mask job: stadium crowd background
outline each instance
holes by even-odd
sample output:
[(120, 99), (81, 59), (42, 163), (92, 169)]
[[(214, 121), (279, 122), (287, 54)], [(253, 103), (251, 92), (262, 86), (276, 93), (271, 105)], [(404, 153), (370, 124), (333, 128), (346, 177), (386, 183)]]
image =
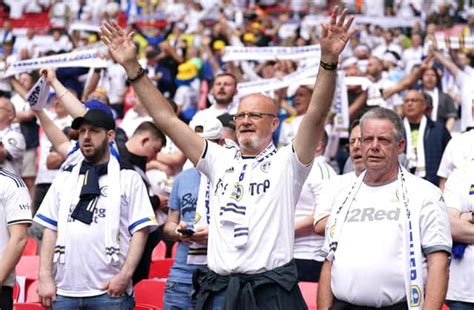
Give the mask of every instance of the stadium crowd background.
[[(357, 16), (359, 32), (342, 55), (339, 67), (346, 77), (366, 77), (386, 89), (411, 76), (415, 79), (407, 88), (424, 89), (422, 73), (417, 72), (435, 42), (444, 42), (443, 58), (453, 62), (472, 80), (473, 49), (468, 43), (474, 29), (474, 4), (469, 1), (376, 0), (372, 1), (289, 0), (283, 1), (261, 0), (201, 0), (137, 1), (89, 0), (65, 1), (57, 0), (15, 1), (0, 1), (0, 20), (3, 27), (0, 32), (1, 58), (5, 68), (17, 61), (92, 48), (100, 48), (99, 25), (106, 20), (113, 20), (135, 32), (134, 40), (138, 47), (142, 65), (163, 94), (176, 104), (178, 113), (183, 120), (190, 122), (197, 111), (207, 109), (214, 101), (210, 93), (215, 76), (225, 71), (235, 75), (240, 83), (283, 77), (298, 70), (304, 62), (285, 59), (265, 60), (226, 61), (222, 59), (226, 46), (258, 47), (301, 46), (318, 44), (318, 20), (325, 17), (333, 5), (341, 5)], [(151, 119), (134, 94), (121, 67), (110, 60), (105, 69), (74, 68), (58, 69), (57, 75), (62, 84), (84, 102), (91, 99), (105, 100), (113, 109), (119, 125), (129, 137), (140, 123)], [(472, 118), (472, 111), (463, 110), (463, 88), (456, 81), (456, 75), (438, 60), (432, 60), (430, 65), (436, 69), (436, 87), (449, 97), (450, 104), (455, 110), (444, 123), (453, 137), (473, 124), (460, 121), (464, 112)], [(170, 193), (174, 177), (183, 169), (184, 161), (174, 161), (173, 155), (177, 150), (169, 143), (148, 166), (153, 189), (164, 203), (157, 212), (162, 224), (166, 217), (166, 198)], [(51, 147), (42, 145), (43, 133), (40, 126), (32, 127), (33, 131), (22, 131), (30, 156), (24, 156), (22, 176), (29, 187), (36, 209), (41, 201), (35, 195), (35, 184), (41, 184), (37, 177), (45, 170), (46, 161), (40, 160), (41, 152), (49, 152)], [(369, 105), (380, 105), (391, 108), (402, 114), (404, 89), (376, 104), (370, 102), (372, 89), (355, 84), (347, 86), (349, 110), (346, 115), (349, 123), (357, 118)], [(339, 174), (348, 171), (348, 137), (335, 130), (328, 119), (329, 146), (326, 152), (326, 159)], [(281, 104), (280, 120), (289, 123), (300, 113), (294, 103), (295, 86), (287, 88), (270, 90), (266, 93)], [(17, 111), (16, 123), (37, 121), (27, 117), (28, 105), (17, 97), (16, 87), (10, 78), (0, 80), (0, 94), (11, 99)], [(27, 88), (31, 87), (39, 75), (37, 71), (14, 77)], [(49, 108), (52, 118), (63, 113), (55, 102), (61, 99), (51, 90)], [(380, 76), (368, 71), (373, 70), (372, 56), (381, 61)], [(41, 240), (41, 232), (33, 228), (30, 234)], [(276, 133), (274, 141), (281, 145), (285, 141)], [(72, 119), (68, 118), (61, 126), (67, 130), (68, 124)], [(454, 41), (446, 38), (458, 38), (458, 44), (449, 45)], [(365, 98), (360, 105), (356, 98)], [(239, 93), (233, 98), (236, 104)], [(98, 81), (90, 82), (98, 75)]]

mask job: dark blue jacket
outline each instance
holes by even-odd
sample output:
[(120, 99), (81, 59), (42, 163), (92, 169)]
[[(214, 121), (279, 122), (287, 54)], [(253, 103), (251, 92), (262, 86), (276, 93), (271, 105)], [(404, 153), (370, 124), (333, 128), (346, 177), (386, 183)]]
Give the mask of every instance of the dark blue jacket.
[(437, 186), (439, 185), (439, 177), (437, 176), (437, 172), (445, 149), (448, 143), (451, 138), (451, 136), (445, 125), (439, 122), (435, 122), (427, 117), (427, 122), (425, 131), (424, 136), (424, 144), (425, 160), (426, 174), (425, 179)]

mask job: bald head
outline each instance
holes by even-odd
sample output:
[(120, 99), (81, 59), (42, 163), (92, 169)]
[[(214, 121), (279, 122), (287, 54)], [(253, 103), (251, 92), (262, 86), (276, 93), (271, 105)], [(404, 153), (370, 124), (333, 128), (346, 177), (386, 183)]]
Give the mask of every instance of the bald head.
[(278, 111), (277, 105), (275, 103), (271, 98), (262, 94), (258, 93), (255, 94), (252, 94), (245, 96), (241, 99), (239, 104), (238, 111), (246, 111), (246, 110), (242, 108), (250, 106), (257, 107), (258, 107), (260, 112), (266, 112), (271, 113), (276, 115)]
[(236, 133), (239, 145), (243, 155), (257, 155), (268, 146), (272, 139), (272, 134), (276, 129), (278, 127), (277, 108), (272, 99), (261, 94), (252, 94), (242, 98), (239, 105), (237, 114), (235, 115), (236, 125)]

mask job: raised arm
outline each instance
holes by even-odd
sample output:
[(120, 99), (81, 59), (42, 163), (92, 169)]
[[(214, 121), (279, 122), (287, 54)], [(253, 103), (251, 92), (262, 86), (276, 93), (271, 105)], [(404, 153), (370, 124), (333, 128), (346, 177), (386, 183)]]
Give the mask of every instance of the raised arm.
[(59, 98), (64, 104), (64, 106), (70, 115), (74, 118), (82, 116), (87, 112), (81, 101), (72, 93), (57, 79), (56, 74), (54, 68), (40, 68), (40, 74), (45, 74), (47, 81), (54, 89), (56, 93)]
[(136, 93), (156, 124), (165, 134), (169, 136), (172, 140), (194, 164), (197, 164), (205, 145), (204, 140), (176, 116), (171, 106), (165, 98), (146, 75), (143, 69), (138, 62), (136, 48), (132, 40), (133, 33), (126, 34), (116, 23), (106, 23), (101, 27), (102, 33), (102, 39), (107, 46), (111, 55), (116, 62), (123, 66)]
[(72, 144), (62, 130), (59, 129), (43, 110), (39, 111), (34, 111), (42, 127), (44, 132), (51, 143), (54, 149), (65, 159), (70, 148)]
[(336, 70), (340, 54), (355, 31), (350, 29), (353, 19), (351, 16), (346, 22), (347, 8), (339, 15), (337, 6), (332, 10), (330, 24), (322, 24), (322, 31), (320, 40), (321, 52), (321, 66), (318, 73), (311, 100), (307, 112), (303, 118), (295, 138), (294, 147), (299, 160), (303, 163), (308, 163), (313, 160), (315, 150), (319, 142), (319, 138), (324, 126), (325, 121), (331, 105), (335, 89), (337, 71)]

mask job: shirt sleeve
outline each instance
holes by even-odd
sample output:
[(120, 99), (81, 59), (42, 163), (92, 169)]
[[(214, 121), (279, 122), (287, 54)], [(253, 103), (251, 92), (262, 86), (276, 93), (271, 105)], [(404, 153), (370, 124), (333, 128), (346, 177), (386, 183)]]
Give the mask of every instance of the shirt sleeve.
[(425, 190), (426, 193), (422, 208), (420, 212), (420, 222), (421, 243), (423, 251), (425, 255), (439, 251), (451, 252), (452, 242), (450, 227), (449, 222), (446, 205), (444, 199), (440, 190), (429, 184), (431, 189)]
[(158, 226), (154, 212), (150, 202), (147, 190), (143, 181), (135, 171), (130, 171), (131, 174), (125, 174), (126, 181), (122, 182), (122, 186), (128, 186), (129, 190), (128, 195), (128, 202), (129, 216), (128, 221), (129, 225), (128, 229), (131, 235), (138, 231), (147, 227), (152, 231)]
[(203, 152), (199, 161), (196, 166), (196, 168), (206, 175), (209, 179), (212, 185), (214, 183), (215, 176), (220, 168), (220, 164), (225, 160), (223, 160), (226, 154), (229, 150), (215, 143), (205, 140), (205, 144)]
[(471, 194), (470, 186), (465, 181), (463, 177), (464, 173), (460, 170), (457, 170), (451, 174), (446, 182), (445, 189), (443, 194), (445, 201), (447, 207), (455, 209), (461, 212), (466, 208), (467, 203), (467, 199)]
[(5, 206), (6, 218), (7, 226), (18, 224), (31, 224), (32, 220), (31, 205), (31, 201), (29, 193), (25, 184), (19, 177), (13, 175), (11, 176), (5, 175), (2, 173), (2, 178), (7, 179), (4, 190), (5, 192)]
[(181, 172), (174, 181), (168, 203), (169, 208), (176, 211), (180, 211), (180, 206), (181, 206), (179, 194), (179, 189), (183, 174)]
[(450, 175), (453, 170), (454, 167), (453, 162), (453, 146), (456, 140), (457, 139), (451, 139), (448, 143), (443, 153), (442, 157), (441, 162), (438, 169), (437, 174), (440, 177), (446, 178)]
[(56, 177), (44, 198), (34, 218), (34, 221), (43, 226), (52, 230), (57, 230), (58, 222), (58, 210), (59, 205), (58, 190), (62, 183), (62, 174), (68, 172), (63, 172)]

